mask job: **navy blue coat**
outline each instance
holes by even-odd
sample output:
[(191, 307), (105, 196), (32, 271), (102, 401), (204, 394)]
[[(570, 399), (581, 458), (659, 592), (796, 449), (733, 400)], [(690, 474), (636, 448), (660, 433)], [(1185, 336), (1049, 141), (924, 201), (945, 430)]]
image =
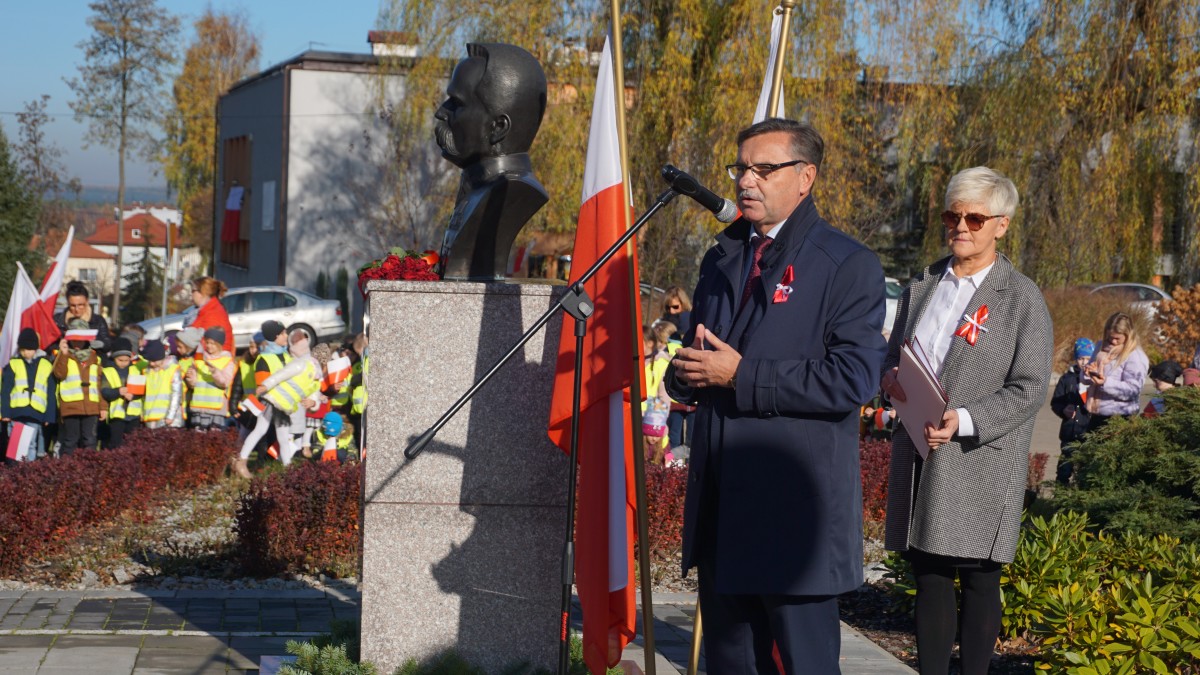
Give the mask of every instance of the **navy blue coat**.
[[(827, 595), (849, 591), (862, 585), (862, 508), (858, 428), (859, 408), (876, 393), (886, 346), (881, 333), (884, 316), (884, 277), (876, 254), (820, 218), (810, 196), (794, 211), (762, 257), (763, 281), (743, 312), (735, 315), (744, 283), (750, 223), (740, 219), (719, 234), (702, 263), (686, 345), (691, 346), (699, 323), (742, 354), (734, 389), (723, 387), (689, 389), (669, 371), (667, 385), (673, 398), (698, 404), (685, 509), (683, 571), (695, 566), (702, 551), (714, 556), (717, 593)], [(792, 293), (785, 303), (771, 301), (788, 265), (793, 269)]]

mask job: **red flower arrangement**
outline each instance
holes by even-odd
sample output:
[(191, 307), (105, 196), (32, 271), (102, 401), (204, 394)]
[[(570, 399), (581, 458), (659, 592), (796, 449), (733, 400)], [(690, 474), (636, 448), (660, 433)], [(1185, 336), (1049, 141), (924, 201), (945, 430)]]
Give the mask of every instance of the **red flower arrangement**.
[(433, 270), (440, 257), (435, 251), (427, 250), (422, 253), (411, 252), (395, 246), (385, 258), (368, 263), (358, 270), (358, 287), (365, 298), (365, 286), (368, 281), (377, 279), (386, 280), (439, 280), (440, 276)]

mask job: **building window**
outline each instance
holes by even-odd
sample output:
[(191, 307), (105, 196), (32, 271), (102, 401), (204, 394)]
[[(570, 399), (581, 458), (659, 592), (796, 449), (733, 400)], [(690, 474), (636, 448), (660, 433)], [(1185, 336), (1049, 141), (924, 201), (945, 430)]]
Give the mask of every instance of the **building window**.
[(141, 239), (141, 230), (136, 228), (131, 228), (131, 237), (133, 240), (137, 240)]
[(250, 225), (251, 145), (249, 136), (239, 136), (223, 140), (222, 187), (219, 197), (220, 230), (219, 245), (221, 263), (248, 268), (250, 240)]
[(82, 282), (93, 282), (97, 281), (97, 270), (94, 268), (81, 268), (79, 271), (79, 276), (78, 280)]

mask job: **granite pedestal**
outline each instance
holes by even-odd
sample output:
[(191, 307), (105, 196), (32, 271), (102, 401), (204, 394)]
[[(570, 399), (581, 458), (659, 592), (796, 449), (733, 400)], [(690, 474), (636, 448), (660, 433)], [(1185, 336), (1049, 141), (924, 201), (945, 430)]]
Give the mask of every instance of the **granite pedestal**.
[(568, 460), (545, 436), (561, 318), (555, 317), (441, 431), (417, 458), (406, 462), (402, 451), (499, 359), (556, 300), (562, 287), (534, 284), (374, 281), (369, 283), (369, 358), (362, 558), (362, 656), (388, 673), (411, 657), (421, 661), (450, 649), (493, 673), (520, 661), (554, 670), (557, 661), (562, 545), (565, 525)]

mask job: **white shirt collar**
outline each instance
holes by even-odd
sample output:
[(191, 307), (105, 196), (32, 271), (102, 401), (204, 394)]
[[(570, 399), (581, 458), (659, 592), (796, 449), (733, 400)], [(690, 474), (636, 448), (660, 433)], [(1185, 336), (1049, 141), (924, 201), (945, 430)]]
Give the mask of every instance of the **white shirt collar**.
[[(786, 220), (777, 224), (770, 229), (765, 236), (773, 239), (777, 238), (780, 231), (786, 222)], [(752, 243), (760, 236), (757, 231), (757, 230), (752, 227), (750, 241)]]
[(951, 280), (957, 284), (959, 280), (969, 282), (974, 288), (978, 289), (980, 285), (995, 264), (995, 260), (991, 264), (973, 274), (959, 278), (953, 271), (953, 264), (948, 264), (942, 278), (944, 280)]

